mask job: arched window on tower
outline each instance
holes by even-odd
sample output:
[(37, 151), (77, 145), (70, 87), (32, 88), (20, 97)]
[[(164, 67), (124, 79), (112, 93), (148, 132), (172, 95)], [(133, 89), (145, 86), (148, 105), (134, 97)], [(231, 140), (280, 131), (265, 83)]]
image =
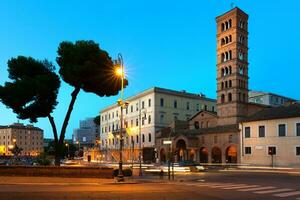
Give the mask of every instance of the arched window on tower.
[(232, 100), (232, 94), (230, 92), (228, 95), (228, 101), (231, 102)]
[(225, 69), (225, 75), (228, 75), (229, 71), (227, 66)]
[(228, 81), (225, 81), (225, 88), (228, 88)]
[(233, 67), (229, 66), (229, 74), (232, 74), (232, 68)]
[(225, 76), (225, 73), (224, 75), (225, 71), (223, 67), (221, 70), (221, 77)]
[(229, 38), (229, 42), (232, 42), (232, 36), (230, 34)]
[(232, 82), (233, 81), (229, 80), (229, 88), (233, 87), (232, 86)]
[(232, 51), (230, 49), (229, 54), (229, 60), (233, 59), (232, 58)]
[(232, 26), (232, 21), (233, 20), (229, 19), (229, 28), (233, 27)]
[(223, 22), (221, 25), (221, 31), (224, 31), (225, 30), (225, 26)]
[(225, 52), (225, 61), (229, 60), (229, 56), (228, 52)]
[(226, 45), (228, 42), (229, 44), (229, 39), (226, 35), (225, 40)]
[(221, 45), (224, 45), (225, 43), (225, 39), (223, 37), (221, 40)]
[(239, 66), (239, 73), (240, 75), (244, 75), (244, 67), (243, 66)]
[(242, 51), (239, 51), (239, 58), (240, 60), (244, 60), (244, 57), (242, 56), (244, 56)]
[(221, 96), (221, 103), (224, 103), (225, 101), (225, 95), (223, 93)]
[(225, 25), (225, 29), (226, 31), (229, 27), (229, 24), (226, 20)]
[(223, 52), (221, 55), (221, 62), (225, 62), (225, 54)]
[(221, 89), (224, 89), (224, 82), (222, 82), (221, 85)]

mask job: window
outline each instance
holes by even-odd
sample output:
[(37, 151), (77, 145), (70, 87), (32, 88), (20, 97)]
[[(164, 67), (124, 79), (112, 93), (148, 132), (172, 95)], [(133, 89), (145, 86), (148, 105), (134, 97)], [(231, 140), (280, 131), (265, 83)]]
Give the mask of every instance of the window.
[(142, 101), (142, 109), (144, 109), (144, 101)]
[(148, 118), (148, 124), (152, 123), (151, 122), (151, 115), (149, 115)]
[(162, 113), (160, 116), (160, 123), (163, 123), (164, 121), (164, 115)]
[(285, 137), (286, 135), (286, 125), (284, 124), (279, 124), (278, 127), (278, 136), (281, 137)]
[(162, 97), (160, 100), (160, 106), (163, 107), (164, 105), (164, 99)]
[(140, 104), (136, 103), (136, 111), (140, 110), (139, 109), (139, 105)]
[(151, 99), (148, 99), (148, 107), (151, 107)]
[(250, 138), (251, 137), (250, 128), (251, 127), (245, 127), (245, 138)]
[(251, 153), (251, 147), (245, 147), (245, 153), (246, 155), (250, 155)]
[(152, 138), (152, 136), (150, 132), (148, 135), (148, 142), (151, 142)]
[(145, 136), (146, 135), (142, 134), (142, 143), (146, 142), (145, 141)]
[(296, 155), (299, 156), (300, 156), (300, 146), (297, 146), (296, 149)]
[(131, 127), (133, 127), (133, 120), (131, 120)]
[(230, 92), (228, 95), (228, 101), (231, 102), (232, 100), (232, 94)]
[(198, 104), (196, 104), (196, 111), (199, 111), (200, 109), (200, 105)]
[(174, 108), (177, 108), (177, 100), (174, 100)]
[(205, 112), (206, 110), (207, 112), (208, 107), (206, 104), (204, 107)]
[(273, 146), (269, 146), (268, 149), (268, 155), (276, 155), (276, 147)]
[(195, 129), (199, 129), (199, 122), (197, 121), (195, 121), (194, 124)]
[(212, 107), (212, 111), (214, 112), (215, 111), (215, 107), (213, 105)]
[(136, 143), (139, 143), (139, 137), (140, 136), (136, 135)]
[(259, 126), (259, 137), (265, 137), (265, 126)]
[(139, 121), (137, 117), (136, 122), (136, 126), (140, 125), (139, 124)]
[(133, 105), (131, 105), (131, 112), (133, 112)]
[(190, 103), (188, 101), (186, 105), (187, 110), (191, 109), (190, 108)]
[(296, 136), (300, 136), (300, 123), (297, 123), (296, 126)]

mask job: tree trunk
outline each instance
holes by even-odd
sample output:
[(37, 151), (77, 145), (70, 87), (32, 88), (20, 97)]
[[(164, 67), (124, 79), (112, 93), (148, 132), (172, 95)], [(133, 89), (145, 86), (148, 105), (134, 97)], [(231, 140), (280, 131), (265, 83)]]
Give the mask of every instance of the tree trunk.
[(65, 134), (71, 114), (72, 111), (77, 97), (80, 91), (80, 88), (78, 87), (76, 88), (75, 88), (71, 95), (72, 97), (66, 114), (62, 127), (59, 140), (58, 139), (57, 151), (58, 149), (60, 153), (62, 149), (64, 144)]
[(58, 141), (58, 137), (57, 130), (54, 120), (54, 119), (49, 113), (48, 118), (49, 120), (53, 131), (54, 137), (55, 153), (55, 166), (60, 166), (60, 165), (61, 149), (59, 148)]

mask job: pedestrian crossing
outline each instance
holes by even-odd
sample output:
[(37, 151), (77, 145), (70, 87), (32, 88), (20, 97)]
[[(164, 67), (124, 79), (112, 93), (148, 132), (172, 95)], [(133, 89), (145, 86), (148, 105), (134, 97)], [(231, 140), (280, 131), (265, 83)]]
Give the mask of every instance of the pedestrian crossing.
[(198, 181), (200, 182), (193, 182), (185, 183), (185, 185), (190, 186), (205, 187), (214, 188), (212, 189), (233, 190), (239, 192), (250, 192), (255, 194), (264, 195), (271, 195), (274, 197), (276, 197), (284, 199), (288, 198), (291, 199), (300, 200), (300, 187), (299, 190), (290, 188), (281, 188), (273, 186), (267, 186), (254, 184), (234, 183), (211, 182)]

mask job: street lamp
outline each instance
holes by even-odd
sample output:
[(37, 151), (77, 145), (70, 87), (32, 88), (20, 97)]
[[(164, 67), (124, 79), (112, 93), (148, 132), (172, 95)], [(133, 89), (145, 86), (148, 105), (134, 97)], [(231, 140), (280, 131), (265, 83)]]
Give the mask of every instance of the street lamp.
[[(142, 144), (143, 140), (141, 131), (142, 127), (141, 128), (142, 124), (142, 121), (146, 120), (146, 109), (142, 114), (142, 109), (145, 109), (143, 108), (141, 106), (141, 100), (139, 100), (139, 136), (140, 140), (139, 145), (139, 176), (140, 176), (144, 175), (142, 173)], [(144, 116), (141, 115), (144, 114)]]
[(77, 139), (76, 143), (78, 146), (78, 157), (80, 157), (80, 141), (78, 140)]
[(118, 57), (118, 58), (116, 61), (116, 65), (117, 67), (115, 71), (116, 76), (120, 77), (121, 79), (121, 96), (119, 100), (117, 102), (120, 107), (121, 111), (120, 116), (120, 129), (119, 136), (120, 140), (119, 157), (119, 170), (117, 180), (119, 182), (124, 181), (124, 177), (122, 167), (123, 163), (122, 159), (123, 141), (123, 109), (125, 109), (128, 105), (129, 103), (123, 100), (124, 90), (124, 83), (125, 75), (123, 61), (122, 55), (119, 52)]
[(67, 142), (65, 145), (68, 149), (68, 158), (70, 158), (69, 145)]

